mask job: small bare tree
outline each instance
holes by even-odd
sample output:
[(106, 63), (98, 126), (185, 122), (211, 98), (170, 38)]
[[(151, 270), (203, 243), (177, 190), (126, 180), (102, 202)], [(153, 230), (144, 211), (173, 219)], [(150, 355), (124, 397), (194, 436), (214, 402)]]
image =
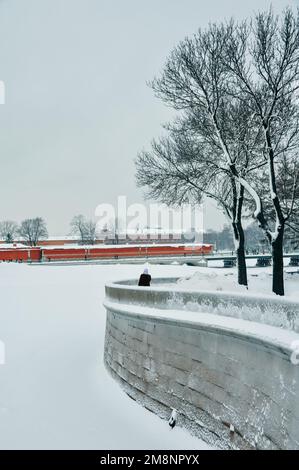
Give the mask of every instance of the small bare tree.
[(71, 234), (77, 236), (78, 236), (79, 240), (82, 244), (85, 243), (85, 225), (86, 221), (84, 216), (80, 214), (81, 215), (74, 216), (70, 224), (71, 228)]
[(96, 222), (95, 222), (92, 220), (87, 220), (86, 223), (86, 230), (85, 239), (87, 244), (91, 244), (92, 246), (95, 242), (97, 237), (97, 227)]
[(37, 217), (33, 219), (25, 219), (21, 224), (19, 230), (19, 234), (25, 242), (32, 246), (37, 246), (38, 242), (39, 241), (48, 237), (47, 226), (46, 228), (46, 223), (43, 218)]
[(18, 232), (18, 226), (16, 222), (8, 220), (0, 222), (0, 233), (1, 239), (7, 243), (12, 243), (15, 239), (16, 236)]
[(83, 215), (77, 215), (72, 219), (71, 224), (71, 233), (79, 237), (80, 244), (94, 244), (96, 240), (97, 235), (97, 231), (96, 222), (91, 220), (87, 220)]

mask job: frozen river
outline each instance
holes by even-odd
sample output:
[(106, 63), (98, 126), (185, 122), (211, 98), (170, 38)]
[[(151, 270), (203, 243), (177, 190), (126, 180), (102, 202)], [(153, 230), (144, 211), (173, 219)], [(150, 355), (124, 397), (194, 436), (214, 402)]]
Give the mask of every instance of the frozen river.
[[(1, 303), (0, 318), (0, 340), (6, 344), (6, 363), (0, 366), (0, 449), (137, 449), (202, 449), (207, 447), (203, 442), (191, 436), (185, 431), (177, 427), (172, 431), (166, 423), (131, 400), (108, 374), (103, 364), (103, 354), (105, 327), (105, 311), (102, 305), (105, 281), (138, 276), (142, 267), (138, 266), (31, 266), (1, 263), (0, 268)], [(150, 269), (154, 276), (179, 276), (193, 273), (197, 268), (173, 266), (155, 266)]]

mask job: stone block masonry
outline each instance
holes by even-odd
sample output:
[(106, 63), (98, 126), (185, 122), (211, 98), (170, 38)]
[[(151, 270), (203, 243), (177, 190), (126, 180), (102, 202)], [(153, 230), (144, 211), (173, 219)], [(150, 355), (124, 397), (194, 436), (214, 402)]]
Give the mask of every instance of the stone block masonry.
[[(289, 343), (299, 337), (298, 333), (271, 326), (262, 325), (261, 332), (253, 333), (255, 322), (220, 315), (197, 313), (190, 315), (184, 310), (165, 312), (165, 306), (161, 309), (158, 290), (154, 293), (155, 305), (145, 306), (151, 294), (143, 288), (138, 293), (140, 305), (135, 301), (129, 305), (127, 284), (117, 284), (117, 302), (115, 291), (112, 296), (110, 284), (106, 301), (107, 316), (104, 359), (106, 366), (114, 378), (118, 380), (128, 395), (162, 418), (168, 419), (173, 408), (178, 409), (178, 425), (188, 428), (190, 432), (219, 448), (228, 449), (299, 449), (299, 403), (298, 398), (299, 368), (290, 361), (290, 351)], [(162, 289), (161, 300), (162, 305), (166, 294)]]

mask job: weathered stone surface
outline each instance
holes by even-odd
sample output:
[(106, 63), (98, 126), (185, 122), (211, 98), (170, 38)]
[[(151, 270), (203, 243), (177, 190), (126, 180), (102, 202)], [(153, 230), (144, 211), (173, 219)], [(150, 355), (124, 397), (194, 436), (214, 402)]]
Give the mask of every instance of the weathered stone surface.
[[(240, 334), (235, 331), (206, 328), (197, 321), (192, 325), (177, 321), (155, 318), (151, 315), (144, 315), (140, 318), (122, 310), (121, 307), (129, 295), (123, 285), (124, 297), (120, 288), (117, 293), (118, 301), (113, 304), (113, 309), (107, 308), (107, 316), (105, 346), (105, 363), (108, 369), (120, 382), (129, 395), (163, 418), (168, 420), (172, 408), (177, 408), (179, 415), (178, 424), (187, 427), (192, 433), (221, 448), (244, 449), (299, 449), (299, 367), (290, 362), (289, 351), (263, 340)], [(155, 313), (160, 308), (158, 292), (153, 295), (148, 291), (142, 299), (143, 306), (149, 300), (150, 306), (155, 301)], [(230, 425), (234, 426), (234, 433), (230, 433)], [(139, 292), (137, 301), (142, 301)], [(161, 303), (165, 300), (163, 291)]]

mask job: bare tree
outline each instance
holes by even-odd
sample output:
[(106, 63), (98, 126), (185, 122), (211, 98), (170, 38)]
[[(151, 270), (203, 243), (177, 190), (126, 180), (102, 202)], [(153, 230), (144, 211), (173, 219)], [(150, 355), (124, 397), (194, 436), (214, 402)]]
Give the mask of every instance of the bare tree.
[(15, 239), (16, 236), (18, 232), (18, 226), (16, 222), (8, 220), (0, 222), (0, 235), (2, 239), (3, 240), (7, 243), (12, 243)]
[(80, 214), (81, 215), (74, 216), (70, 224), (71, 228), (71, 234), (72, 234), (79, 237), (79, 241), (82, 243), (84, 243), (85, 239), (85, 222), (86, 224), (85, 218), (84, 216)]
[(97, 231), (96, 222), (91, 220), (87, 220), (83, 215), (77, 215), (72, 219), (71, 224), (71, 233), (79, 237), (80, 244), (94, 244), (97, 236)]
[(85, 237), (86, 243), (93, 245), (95, 243), (97, 236), (97, 227), (96, 222), (95, 222), (92, 220), (87, 220), (86, 223), (86, 229), (85, 227), (86, 232)]
[[(254, 215), (271, 245), (273, 262), (273, 291), (280, 295), (284, 295), (283, 276), (283, 238), (284, 228), (294, 210), (298, 179), (298, 166), (295, 152), (298, 145), (298, 76), (299, 22), (289, 8), (284, 14), (280, 25), (271, 12), (257, 15), (253, 22), (237, 25), (232, 21), (227, 25), (212, 25), (205, 31), (199, 30), (197, 34), (184, 40), (174, 49), (167, 62), (161, 77), (153, 81), (152, 86), (158, 96), (169, 105), (187, 114), (189, 121), (195, 122), (194, 131), (201, 140), (212, 152), (218, 149), (221, 153), (220, 161), (234, 179), (236, 184), (236, 200), (244, 201), (244, 190), (253, 198), (255, 206)], [(277, 183), (278, 161), (283, 155), (292, 163), (293, 167), (291, 192), (287, 212), (283, 211)], [(267, 220), (262, 199), (256, 181), (266, 165), (268, 174), (268, 187), (275, 214), (275, 226), (274, 231)], [(237, 126), (241, 116), (241, 122), (247, 122), (247, 126)], [(237, 234), (239, 224), (235, 224)], [(242, 240), (242, 232), (238, 238)], [(230, 188), (234, 191), (234, 185)]]
[(31, 246), (37, 246), (38, 242), (39, 241), (48, 237), (48, 231), (47, 233), (46, 223), (43, 218), (37, 217), (33, 219), (25, 219), (21, 224), (19, 229), (19, 233), (23, 240)]
[[(206, 175), (207, 181), (217, 178), (213, 184), (219, 185), (223, 177), (223, 186), (229, 194), (225, 200), (229, 200), (230, 211), (225, 210), (231, 221), (234, 233), (239, 270), (239, 283), (247, 285), (246, 268), (244, 246), (244, 234), (241, 221), (245, 186), (253, 194), (248, 175), (260, 164), (266, 164), (257, 162), (258, 150), (261, 145), (261, 129), (257, 124), (250, 107), (230, 94), (231, 82), (230, 73), (222, 58), (226, 51), (226, 45), (230, 32), (228, 27), (211, 25), (207, 31), (199, 31), (192, 39), (187, 38), (174, 49), (167, 62), (161, 77), (152, 81), (152, 86), (158, 96), (164, 101), (184, 113), (183, 121), (185, 126), (192, 132), (199, 145), (204, 148), (205, 158), (201, 160), (200, 173)], [(202, 189), (210, 186), (203, 181), (201, 185)], [(215, 190), (207, 189), (209, 193), (215, 194)], [(210, 173), (212, 162), (215, 170)], [(203, 164), (206, 168), (203, 172)]]
[[(261, 205), (257, 206), (256, 217), (272, 248), (273, 268), (273, 291), (280, 295), (284, 295), (283, 266), (283, 241), (285, 225), (289, 220), (294, 209), (298, 185), (298, 160), (297, 156), (299, 128), (298, 108), (299, 70), (299, 12), (296, 17), (288, 7), (280, 19), (274, 15), (272, 11), (258, 14), (252, 22), (245, 22), (232, 29), (226, 43), (227, 49), (223, 56), (225, 63), (232, 74), (232, 81), (231, 94), (251, 104), (252, 110), (263, 130), (265, 146), (265, 155), (268, 171), (268, 189), (275, 216), (275, 225), (274, 230), (270, 227), (262, 211)], [(292, 188), (290, 192), (288, 208), (284, 211), (278, 182), (281, 165), (279, 161), (282, 156), (288, 161), (287, 166), (292, 168), (292, 173), (288, 175)]]
[(221, 166), (221, 150), (209, 155), (209, 149), (197, 144), (192, 136), (188, 138), (185, 133), (176, 132), (169, 138), (165, 138), (153, 142), (151, 152), (141, 152), (136, 161), (137, 172), (136, 176), (138, 185), (147, 188), (147, 197), (159, 200), (169, 205), (179, 205), (186, 202), (199, 203), (206, 197), (213, 199), (225, 214), (232, 228), (237, 256), (238, 266), (238, 284), (248, 286), (244, 246), (244, 233), (242, 225), (242, 211), (244, 199), (244, 189), (242, 185), (238, 184), (227, 168)]

